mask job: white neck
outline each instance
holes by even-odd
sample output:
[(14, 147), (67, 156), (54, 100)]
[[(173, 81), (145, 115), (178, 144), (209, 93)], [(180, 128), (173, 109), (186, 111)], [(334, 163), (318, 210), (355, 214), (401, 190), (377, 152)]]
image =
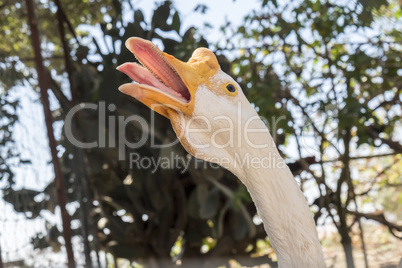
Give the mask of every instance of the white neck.
[[(270, 145), (266, 148), (260, 149), (251, 148), (246, 145), (236, 148), (236, 153), (242, 162), (235, 161), (235, 166), (228, 167), (233, 173), (237, 175), (247, 188), (257, 209), (258, 214), (262, 219), (266, 231), (277, 256), (280, 267), (325, 267), (324, 258), (312, 214), (305, 198), (288, 167), (284, 162), (276, 148), (270, 135), (263, 122), (259, 118), (254, 126), (257, 128), (265, 128), (267, 133), (256, 133), (252, 140), (259, 140), (260, 145), (264, 143)], [(255, 164), (249, 164), (240, 156), (249, 157), (250, 162)]]
[[(208, 87), (201, 85), (198, 89), (195, 97), (197, 101), (191, 118), (184, 116), (184, 120), (174, 119), (172, 123), (179, 138), (188, 151), (198, 158), (217, 163), (234, 173), (245, 185), (250, 193), (259, 214), (263, 221), (266, 232), (278, 258), (279, 265), (283, 267), (320, 268), (325, 267), (324, 258), (313, 218), (306, 200), (289, 169), (281, 157), (267, 128), (240, 89), (237, 97), (227, 97), (216, 94)], [(218, 88), (220, 83), (224, 84), (230, 80), (239, 87), (234, 80), (222, 72), (218, 72), (216, 76), (211, 79)], [(190, 129), (203, 130), (194, 132)], [(204, 147), (194, 145), (209, 145)]]

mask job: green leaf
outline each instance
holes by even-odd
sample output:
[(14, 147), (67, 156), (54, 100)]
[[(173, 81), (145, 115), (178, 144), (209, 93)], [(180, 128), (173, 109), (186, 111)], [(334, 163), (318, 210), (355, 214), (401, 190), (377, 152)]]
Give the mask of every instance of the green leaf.
[(243, 215), (239, 212), (236, 212), (235, 217), (236, 215), (236, 224), (235, 228), (234, 237), (236, 240), (240, 240), (244, 238), (247, 235), (248, 227), (247, 221), (245, 220)]
[(201, 202), (200, 213), (200, 218), (203, 219), (208, 219), (212, 218), (216, 214), (218, 210), (219, 200), (219, 191), (216, 187), (206, 194), (206, 195), (202, 204)]
[(204, 4), (198, 4), (194, 9), (195, 12), (199, 11), (200, 13), (205, 14), (208, 9), (208, 7)]
[(156, 9), (153, 15), (152, 20), (152, 24), (153, 28), (159, 28), (164, 31), (166, 31), (170, 30), (167, 21), (169, 17), (171, 9), (171, 3), (170, 1), (166, 1)]
[(139, 258), (145, 256), (146, 251), (143, 246), (137, 245), (138, 246), (120, 244), (116, 241), (112, 241), (108, 243), (107, 247), (109, 251), (109, 252), (113, 254), (115, 258), (127, 258), (125, 259)]
[(138, 23), (144, 21), (144, 16), (141, 10), (136, 10), (134, 14), (134, 22)]
[(192, 191), (188, 199), (188, 213), (191, 218), (195, 219), (199, 219), (199, 212), (200, 208), (199, 203), (197, 199), (198, 199), (197, 186), (197, 188)]
[(173, 30), (174, 30), (178, 33), (180, 33), (180, 29), (181, 23), (179, 15), (177, 11), (176, 11), (173, 17), (172, 23), (171, 25)]

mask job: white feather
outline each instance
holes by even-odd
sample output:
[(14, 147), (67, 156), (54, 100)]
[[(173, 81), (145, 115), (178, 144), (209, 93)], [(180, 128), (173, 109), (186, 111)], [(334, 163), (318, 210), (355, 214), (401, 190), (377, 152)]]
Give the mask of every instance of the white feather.
[[(186, 117), (183, 123), (189, 124), (184, 129), (186, 139), (192, 143), (195, 156), (204, 160), (220, 164), (236, 175), (246, 186), (254, 202), (276, 254), (280, 267), (297, 267), (306, 268), (325, 267), (324, 258), (312, 215), (305, 198), (289, 169), (281, 157), (267, 128), (241, 90), (239, 85), (229, 76), (220, 71), (211, 79), (216, 88), (212, 89), (202, 85), (197, 89), (195, 98), (196, 100), (192, 118)], [(234, 97), (215, 93), (229, 82), (235, 84), (238, 89), (238, 95)], [(248, 157), (264, 159), (272, 162), (270, 166), (262, 164), (246, 165), (241, 161)], [(260, 132), (244, 134), (245, 128), (256, 129)], [(249, 141), (257, 142), (260, 147), (265, 144), (265, 148), (256, 148)], [(203, 133), (192, 131), (195, 129), (203, 129)], [(230, 160), (222, 164), (222, 159)], [(227, 141), (231, 141), (225, 146), (220, 145), (225, 145)], [(227, 131), (223, 131), (226, 127)]]

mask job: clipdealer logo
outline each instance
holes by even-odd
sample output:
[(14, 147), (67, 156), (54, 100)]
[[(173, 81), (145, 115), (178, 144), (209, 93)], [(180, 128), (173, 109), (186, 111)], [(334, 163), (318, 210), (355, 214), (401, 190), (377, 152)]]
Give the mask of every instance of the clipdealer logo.
[[(177, 168), (187, 170), (192, 162), (199, 167), (205, 161), (191, 161), (192, 157), (180, 157), (177, 155), (172, 155), (168, 157), (150, 158), (146, 156), (142, 156), (137, 152), (127, 153), (128, 148), (136, 150), (149, 142), (150, 148), (159, 149), (173, 146), (180, 142), (178, 138), (173, 141), (168, 143), (157, 143), (155, 136), (149, 133), (154, 133), (155, 125), (155, 113), (151, 111), (150, 122), (138, 115), (132, 115), (128, 116), (112, 114), (114, 115), (107, 115), (111, 112), (116, 112), (117, 108), (114, 104), (106, 105), (105, 101), (98, 104), (92, 103), (84, 103), (76, 105), (70, 110), (66, 116), (64, 128), (66, 137), (71, 144), (82, 149), (105, 148), (117, 148), (119, 160), (126, 160), (127, 155), (131, 168), (136, 168), (149, 169), (155, 173), (158, 169)], [(205, 117), (193, 118), (187, 122), (184, 128), (188, 129), (188, 133), (195, 133), (198, 131), (202, 133), (208, 132), (210, 138), (206, 143), (202, 144), (191, 143), (192, 147), (202, 150), (211, 146), (215, 148), (222, 149), (226, 147), (243, 146), (239, 141), (247, 143), (248, 148), (263, 149), (275, 144), (255, 144), (248, 136), (257, 133), (268, 132), (267, 128), (251, 128), (253, 120), (261, 119), (257, 116), (247, 119), (242, 128), (234, 129), (235, 125), (232, 118), (220, 115), (215, 118), (209, 119)], [(256, 157), (249, 154), (242, 155), (238, 154), (230, 158), (224, 157), (219, 157), (208, 159), (208, 156), (197, 155), (196, 158), (201, 158), (210, 162), (211, 167), (224, 166), (232, 165), (236, 168), (261, 167), (274, 167), (281, 168), (282, 164), (273, 162), (280, 155), (269, 155), (261, 157)], [(75, 135), (74, 126), (74, 119), (81, 112), (85, 110), (89, 110), (93, 112), (97, 112), (98, 136), (96, 140), (83, 142)], [(126, 129), (131, 124), (137, 128), (140, 134), (136, 138), (135, 142), (127, 140), (126, 133)], [(193, 129), (190, 124), (196, 120), (203, 120), (206, 127), (202, 129)], [(277, 124), (286, 117), (282, 116), (278, 118), (272, 118), (272, 125), (270, 128), (275, 136)], [(229, 127), (215, 129), (211, 126), (222, 120), (226, 121)], [(223, 133), (228, 137), (228, 141), (223, 144), (219, 142), (219, 135)], [(241, 119), (241, 105), (240, 103), (237, 110)], [(237, 143), (233, 140), (237, 139)]]

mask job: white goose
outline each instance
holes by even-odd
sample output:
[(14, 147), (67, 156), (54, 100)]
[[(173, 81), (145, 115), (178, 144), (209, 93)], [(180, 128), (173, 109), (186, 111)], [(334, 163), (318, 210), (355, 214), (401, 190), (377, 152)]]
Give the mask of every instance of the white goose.
[(281, 157), (267, 128), (245, 96), (237, 82), (222, 71), (214, 54), (206, 48), (197, 48), (188, 62), (183, 62), (161, 51), (151, 42), (138, 38), (129, 38), (125, 44), (143, 66), (135, 63), (125, 63), (117, 68), (138, 83), (123, 84), (118, 90), (135, 98), (170, 120), (179, 139), (186, 150), (195, 157), (211, 162), (217, 163), (234, 173), (248, 189), (263, 223), (269, 239), (277, 256), (280, 267), (299, 267), (304, 268), (325, 267), (324, 258), (312, 215), (305, 198), (289, 169)]

